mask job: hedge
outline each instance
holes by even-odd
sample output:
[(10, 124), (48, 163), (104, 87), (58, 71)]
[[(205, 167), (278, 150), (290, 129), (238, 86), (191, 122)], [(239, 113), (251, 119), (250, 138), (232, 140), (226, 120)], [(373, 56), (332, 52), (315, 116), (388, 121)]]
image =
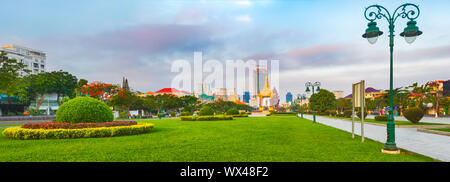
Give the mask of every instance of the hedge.
[(345, 110), (344, 113), (344, 117), (351, 118), (352, 116), (352, 111), (350, 110)]
[(388, 121), (388, 115), (377, 115), (377, 117), (376, 115), (374, 119), (377, 121)]
[(231, 108), (225, 112), (227, 113), (225, 114), (230, 115), (239, 115), (240, 113), (238, 112), (240, 111), (235, 108)]
[(4, 137), (5, 136), (11, 139), (27, 140), (36, 139), (60, 139), (83, 138), (92, 138), (105, 137), (122, 136), (139, 134), (146, 133), (150, 132), (154, 125), (154, 124), (147, 123), (145, 124), (141, 124), (128, 126), (106, 127), (93, 128), (73, 129), (30, 129), (18, 127), (13, 127), (5, 129), (2, 133)]
[(238, 114), (230, 115), (233, 117), (247, 117), (250, 115), (246, 113), (242, 113)]
[(75, 129), (90, 128), (105, 127), (126, 126), (133, 125), (137, 125), (137, 121), (112, 121), (114, 122), (94, 123), (63, 123), (53, 122), (33, 123), (28, 123), (21, 126), (22, 128), (35, 129)]
[(210, 115), (212, 116), (182, 116), (179, 118), (183, 121), (209, 121), (226, 120), (231, 120), (234, 118), (231, 116), (214, 116)]

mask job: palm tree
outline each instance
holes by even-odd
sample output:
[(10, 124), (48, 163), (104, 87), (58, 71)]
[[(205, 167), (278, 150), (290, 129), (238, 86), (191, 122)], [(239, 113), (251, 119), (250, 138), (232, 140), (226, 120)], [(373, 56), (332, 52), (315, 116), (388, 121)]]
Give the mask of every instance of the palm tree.
[(405, 88), (410, 89), (412, 89), (409, 93), (410, 96), (414, 97), (414, 98), (416, 101), (416, 106), (422, 108), (423, 102), (425, 98), (425, 97), (429, 95), (431, 89), (428, 84), (425, 84), (418, 86), (418, 84), (417, 82)]

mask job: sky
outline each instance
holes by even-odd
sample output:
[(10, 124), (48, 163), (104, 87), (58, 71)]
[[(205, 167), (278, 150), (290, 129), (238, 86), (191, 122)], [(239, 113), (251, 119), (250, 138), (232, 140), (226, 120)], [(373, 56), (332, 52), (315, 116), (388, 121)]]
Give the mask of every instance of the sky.
[[(389, 42), (387, 21), (383, 19), (377, 21), (379, 27), (384, 33), (374, 46), (361, 37), (367, 27), (368, 22), (364, 17), (364, 8), (376, 3), (387, 8), (391, 12), (406, 1), (379, 0), (381, 1), (363, 0), (217, 0), (86, 0), (70, 1), (48, 0), (16, 0), (2, 2), (0, 37), (0, 44), (15, 44), (44, 51), (47, 55), (47, 71), (60, 70), (68, 71), (79, 78), (110, 83), (121, 83), (123, 75), (128, 78), (130, 87), (141, 92), (154, 91), (170, 86), (171, 81), (178, 73), (170, 72), (172, 62), (181, 59), (192, 61), (195, 50), (202, 52), (204, 60), (213, 59), (221, 61), (253, 58), (257, 59), (280, 60), (280, 87), (278, 91), (282, 97), (282, 103), (287, 90), (295, 95), (304, 92), (306, 81), (321, 81), (323, 89), (344, 91), (346, 95), (351, 93), (351, 84), (365, 79), (366, 86), (381, 89), (389, 89)], [(450, 20), (450, 2), (445, 0), (411, 0), (407, 2), (419, 5), (420, 13), (416, 24), (423, 33), (413, 44), (407, 44), (399, 34), (406, 26), (407, 19), (399, 18), (395, 24), (394, 71), (394, 87), (407, 86), (415, 82), (423, 83), (433, 80), (450, 80)]]

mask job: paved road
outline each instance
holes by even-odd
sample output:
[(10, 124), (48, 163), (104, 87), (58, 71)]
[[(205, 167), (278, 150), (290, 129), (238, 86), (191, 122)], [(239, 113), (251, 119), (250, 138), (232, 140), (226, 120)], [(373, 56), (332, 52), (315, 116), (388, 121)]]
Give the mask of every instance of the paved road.
[[(450, 124), (450, 117), (440, 117), (436, 118), (431, 116), (426, 116), (422, 118), (420, 122), (431, 123), (437, 123)], [(408, 121), (407, 119), (401, 116), (395, 116), (395, 120), (402, 121)], [(367, 118), (374, 119), (375, 116), (373, 115), (368, 115)]]
[[(443, 161), (450, 162), (450, 136), (446, 136), (428, 133), (418, 132), (416, 128), (396, 128), (396, 142), (398, 147), (410, 151), (424, 155)], [(384, 143), (386, 142), (386, 126), (380, 126), (365, 124), (364, 129), (365, 137)], [(351, 129), (352, 123), (350, 122), (331, 118), (316, 116), (316, 120), (320, 123), (340, 129), (351, 133)], [(355, 134), (360, 135), (360, 131), (361, 127), (359, 122), (355, 122)], [(312, 119), (312, 115), (303, 115), (307, 119)]]

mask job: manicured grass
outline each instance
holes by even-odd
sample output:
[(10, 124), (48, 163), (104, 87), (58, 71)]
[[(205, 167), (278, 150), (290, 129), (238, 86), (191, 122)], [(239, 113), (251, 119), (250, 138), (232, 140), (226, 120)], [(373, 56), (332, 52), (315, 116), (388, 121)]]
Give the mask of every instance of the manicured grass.
[(361, 143), (359, 138), (352, 139), (350, 133), (320, 124), (314, 124), (309, 120), (292, 117), (244, 117), (226, 121), (181, 121), (177, 119), (153, 120), (140, 122), (150, 122), (155, 124), (154, 130), (147, 134), (106, 138), (25, 140), (11, 140), (0, 135), (0, 161), (150, 161), (179, 161), (183, 162), (200, 161), (212, 162), (216, 161), (223, 162), (241, 162), (245, 161), (256, 162), (285, 161), (390, 161), (435, 161), (431, 158), (408, 152), (402, 151), (401, 155), (382, 154), (380, 151), (385, 145), (371, 140)]
[[(431, 130), (435, 130), (439, 131), (450, 132), (450, 128), (431, 128)], [(429, 129), (430, 129), (430, 128), (429, 127)]]
[(7, 124), (1, 125), (0, 123), (0, 127), (4, 127), (15, 126), (20, 126), (24, 124)]
[[(396, 123), (394, 124), (399, 125), (446, 125), (448, 124), (438, 123), (430, 123), (420, 122), (416, 124), (413, 123), (409, 121), (398, 121), (398, 120), (394, 122)], [(376, 121), (375, 119), (371, 119), (368, 118), (364, 119), (364, 122), (374, 123), (381, 124), (387, 124), (387, 121)], [(342, 119), (351, 121), (353, 119), (344, 117), (328, 116), (322, 116), (320, 117), (325, 117), (338, 119)], [(359, 118), (355, 118), (355, 121), (361, 121), (361, 119)]]

